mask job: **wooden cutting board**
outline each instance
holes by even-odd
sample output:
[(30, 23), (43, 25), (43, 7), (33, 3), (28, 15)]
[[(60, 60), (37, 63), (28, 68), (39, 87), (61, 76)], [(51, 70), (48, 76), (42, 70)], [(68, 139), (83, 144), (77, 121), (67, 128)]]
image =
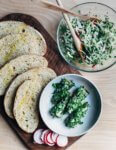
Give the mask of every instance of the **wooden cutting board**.
[[(58, 75), (64, 74), (67, 73), (73, 73), (80, 74), (79, 72), (73, 69), (68, 65), (66, 63), (61, 57), (59, 54), (56, 42), (53, 39), (44, 28), (40, 23), (40, 22), (33, 17), (25, 14), (13, 13), (14, 14), (9, 14), (1, 19), (0, 21), (12, 20), (25, 22), (27, 24), (33, 27), (39, 31), (44, 37), (47, 43), (47, 52), (45, 56), (48, 61), (49, 65), (49, 67), (53, 69), (57, 74)], [(34, 144), (33, 141), (32, 134), (28, 134), (21, 130), (16, 123), (16, 122), (8, 117), (7, 116), (5, 113), (4, 109), (3, 104), (4, 97), (0, 97), (0, 112), (3, 117), (12, 128), (17, 135), (19, 136), (22, 141), (29, 149), (34, 150), (63, 150), (67, 148), (60, 148), (56, 146), (51, 147), (46, 145), (42, 145)], [(69, 144), (66, 146), (68, 147), (74, 143), (74, 142), (80, 138), (81, 137), (75, 137), (73, 138), (69, 138)], [(47, 128), (40, 117), (40, 124), (38, 128)]]

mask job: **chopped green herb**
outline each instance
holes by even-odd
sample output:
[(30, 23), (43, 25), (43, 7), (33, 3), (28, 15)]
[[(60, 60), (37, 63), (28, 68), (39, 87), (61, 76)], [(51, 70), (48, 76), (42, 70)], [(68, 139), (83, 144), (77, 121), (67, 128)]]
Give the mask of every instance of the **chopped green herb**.
[(82, 119), (85, 115), (87, 111), (89, 106), (88, 102), (85, 102), (84, 104), (80, 106), (68, 116), (65, 120), (65, 125), (70, 128), (74, 128), (75, 126), (79, 124), (83, 124)]
[(70, 95), (69, 91), (75, 84), (70, 80), (68, 80), (64, 78), (65, 79), (62, 79), (59, 83), (55, 83), (52, 85), (54, 88), (55, 89), (52, 97), (51, 102), (54, 104), (56, 104), (61, 100), (69, 96)]
[(89, 93), (88, 92), (85, 88), (84, 86), (81, 86), (74, 91), (76, 92), (71, 93), (70, 90), (75, 84), (70, 80), (64, 78), (58, 83), (56, 83), (52, 85), (54, 89), (53, 95), (51, 101), (54, 105), (50, 110), (49, 112), (52, 117), (55, 118), (61, 118), (64, 114), (68, 114), (68, 116), (65, 120), (65, 125), (68, 127), (72, 128), (76, 126), (78, 124), (82, 124), (82, 119), (85, 115), (88, 109), (89, 104), (85, 100), (85, 99)]
[(71, 113), (75, 110), (82, 105), (83, 105), (84, 101), (88, 94), (87, 90), (82, 86), (78, 88), (77, 88), (74, 94), (70, 99), (68, 103), (66, 108), (68, 113)]
[(58, 117), (58, 118), (62, 117), (62, 116), (65, 112), (65, 108), (67, 104), (69, 97), (67, 97), (61, 100), (61, 101), (51, 108), (50, 113), (53, 117)]

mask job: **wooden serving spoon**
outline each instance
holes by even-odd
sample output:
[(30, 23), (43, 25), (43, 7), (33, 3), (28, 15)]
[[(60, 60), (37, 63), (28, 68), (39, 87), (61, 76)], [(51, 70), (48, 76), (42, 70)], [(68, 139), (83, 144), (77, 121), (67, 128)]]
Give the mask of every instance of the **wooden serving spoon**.
[[(56, 4), (54, 8), (57, 8), (55, 9), (59, 8), (60, 8), (61, 9), (57, 9), (61, 11), (62, 10), (64, 18), (69, 28), (74, 41), (75, 46), (79, 53), (80, 57), (81, 57), (83, 62), (84, 62), (84, 58), (82, 54), (82, 44), (80, 39), (77, 35), (73, 27), (72, 28), (72, 24), (70, 22), (68, 15), (66, 14), (67, 10), (63, 8), (63, 5), (61, 1), (60, 0), (56, 0), (58, 4), (60, 7), (58, 7)], [(42, 0), (42, 1), (44, 4), (48, 4), (47, 5), (51, 10), (51, 6), (54, 6), (50, 4), (52, 3), (45, 1)], [(82, 16), (77, 14), (76, 14), (76, 16), (79, 16), (77, 17)], [(71, 14), (75, 15), (74, 14), (74, 13), (71, 12)], [(70, 14), (70, 11), (68, 11), (69, 12)], [(86, 19), (87, 21), (87, 18)]]
[[(61, 7), (61, 5), (58, 6), (58, 5), (52, 3), (45, 0), (41, 0), (41, 1), (44, 4), (45, 7), (47, 7), (48, 9), (51, 9), (55, 11), (58, 11), (63, 13), (69, 14), (73, 16), (80, 18), (81, 20), (85, 20), (85, 21), (91, 19), (92, 18), (86, 15), (81, 15), (81, 14), (74, 13), (73, 11), (70, 11), (71, 10), (65, 9), (65, 8)], [(60, 4), (61, 4), (61, 1)], [(93, 17), (92, 17), (93, 18)], [(95, 19), (95, 18), (94, 19)]]
[(90, 20), (94, 22), (100, 21), (101, 20), (95, 17), (90, 17), (86, 15), (81, 15), (73, 12), (67, 9), (63, 8), (63, 4), (62, 4), (61, 0), (56, 0), (58, 4), (59, 5), (56, 5), (50, 2), (43, 0), (40, 1), (48, 8), (53, 10), (62, 12), (65, 20), (67, 22), (67, 26), (68, 25), (71, 32), (72, 36), (74, 40), (75, 46), (77, 49), (79, 53), (80, 57), (81, 57), (83, 62), (85, 61), (85, 59), (82, 54), (82, 43), (77, 32), (78, 31), (75, 31), (70, 22), (69, 18), (67, 14), (69, 14), (73, 16), (75, 16), (81, 19), (82, 20), (87, 21), (85, 20)]
[[(82, 59), (83, 62), (84, 60), (84, 58), (82, 54), (82, 44), (80, 39), (76, 34), (74, 28), (73, 28), (71, 23), (70, 22), (69, 18), (67, 14), (63, 13), (64, 18), (67, 23), (68, 26), (71, 32), (74, 42), (76, 48), (79, 53), (79, 54)], [(56, 0), (60, 7), (61, 6), (63, 9), (63, 5), (61, 1), (61, 0)]]

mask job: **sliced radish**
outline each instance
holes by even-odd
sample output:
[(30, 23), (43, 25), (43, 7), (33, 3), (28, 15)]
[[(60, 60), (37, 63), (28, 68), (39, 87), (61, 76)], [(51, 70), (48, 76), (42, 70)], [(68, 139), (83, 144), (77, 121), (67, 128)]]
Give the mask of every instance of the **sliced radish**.
[(33, 136), (34, 142), (34, 143), (41, 144), (46, 144), (50, 146), (55, 146), (53, 145), (57, 144), (57, 146), (61, 147), (65, 147), (68, 143), (68, 138), (64, 136), (63, 136), (51, 131), (52, 130), (46, 129), (47, 130), (41, 129), (37, 129), (39, 130), (36, 130)]
[(40, 129), (36, 130), (33, 136), (34, 142), (35, 143), (39, 144), (43, 144), (43, 140), (42, 142), (41, 137), (43, 130), (44, 129)]
[(64, 136), (60, 135), (59, 135), (57, 139), (57, 145), (60, 147), (65, 147), (68, 143), (68, 138)]
[(58, 134), (54, 132), (51, 134), (52, 141), (55, 143), (56, 143), (56, 138), (57, 140)]
[(49, 131), (45, 133), (44, 136), (44, 140), (45, 144), (49, 144), (47, 140), (47, 137), (50, 131)]
[(49, 132), (47, 136), (46, 137), (47, 142), (50, 144), (56, 144), (52, 141), (51, 136), (52, 132)]
[(50, 146), (54, 146), (54, 143), (50, 143), (48, 140), (48, 135), (52, 132), (51, 131), (47, 132), (44, 136), (44, 138), (45, 144), (46, 144)]
[(50, 136), (52, 143), (55, 143), (52, 138), (54, 132), (52, 130)]
[(52, 143), (52, 144), (48, 142), (47, 137), (50, 132), (51, 134), (51, 131), (49, 130), (44, 130), (41, 136), (41, 140), (45, 143), (43, 144), (46, 144), (50, 146), (54, 146), (54, 143)]
[(41, 136), (41, 139), (46, 145), (45, 140), (45, 135), (51, 130), (44, 130)]
[(59, 134), (56, 138), (55, 144), (56, 143), (57, 145), (57, 140), (60, 135)]

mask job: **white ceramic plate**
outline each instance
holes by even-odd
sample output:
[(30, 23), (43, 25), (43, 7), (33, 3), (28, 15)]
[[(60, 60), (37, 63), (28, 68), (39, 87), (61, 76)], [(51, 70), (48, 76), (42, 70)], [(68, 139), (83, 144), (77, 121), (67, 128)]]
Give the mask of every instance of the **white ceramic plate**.
[[(101, 111), (101, 97), (98, 90), (94, 84), (85, 78), (79, 75), (73, 74), (66, 74), (57, 77), (50, 82), (48, 84), (44, 89), (41, 95), (40, 99), (39, 108), (41, 116), (45, 124), (53, 131), (59, 134), (64, 135), (70, 137), (78, 136), (82, 135), (86, 133), (94, 126), (98, 119), (100, 115)], [(54, 90), (54, 89), (52, 86), (53, 83), (58, 83), (63, 78), (65, 78), (71, 80), (75, 83), (76, 87), (72, 88), (71, 92), (75, 90), (75, 88), (76, 88), (82, 85), (89, 91), (89, 94), (86, 99), (88, 102), (90, 106), (85, 116), (82, 121), (83, 121), (83, 123), (82, 125), (78, 125), (74, 128), (71, 128), (71, 129), (65, 126), (64, 121), (64, 119), (68, 116), (66, 115), (65, 115), (61, 118), (52, 118), (52, 117), (49, 113), (49, 111), (53, 105), (52, 106), (51, 100), (52, 94)]]

